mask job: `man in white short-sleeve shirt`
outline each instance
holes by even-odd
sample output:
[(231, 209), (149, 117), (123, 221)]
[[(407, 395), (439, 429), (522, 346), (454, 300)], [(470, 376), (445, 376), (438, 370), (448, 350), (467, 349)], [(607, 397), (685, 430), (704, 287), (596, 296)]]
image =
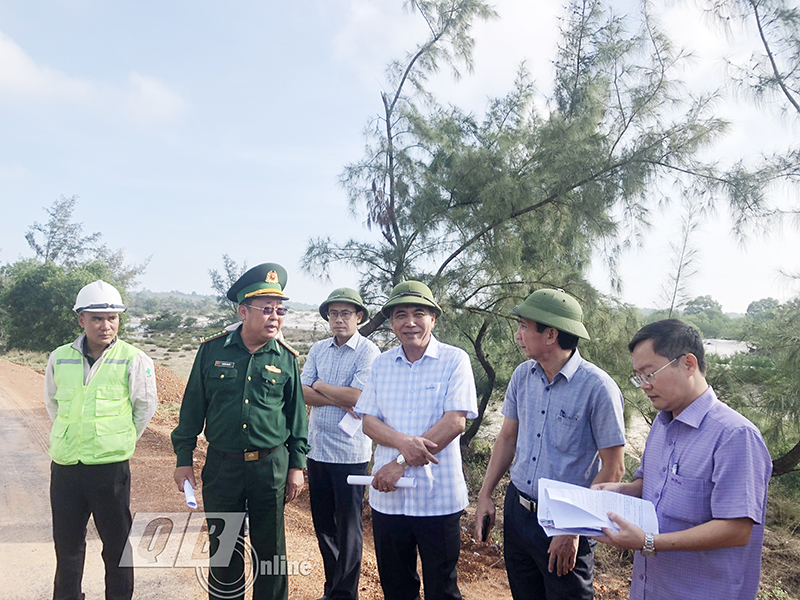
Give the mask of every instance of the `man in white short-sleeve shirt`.
[[(378, 444), (374, 454), (373, 481), (369, 499), (373, 512), (373, 528), (378, 568), (386, 600), (411, 600), (419, 597), (419, 577), (416, 572), (417, 548), (421, 560), (425, 597), (456, 600), (461, 598), (457, 584), (456, 565), (460, 551), (460, 515), (468, 503), (467, 489), (463, 474), (459, 441), (467, 419), (477, 417), (477, 401), (474, 379), (468, 355), (461, 349), (439, 342), (432, 334), (436, 319), (442, 312), (427, 286), (417, 281), (407, 281), (394, 287), (383, 309), (401, 345), (384, 353), (374, 361), (369, 383), (362, 393), (355, 410), (362, 415), (364, 432)], [(401, 476), (414, 478), (417, 487), (396, 487)]]

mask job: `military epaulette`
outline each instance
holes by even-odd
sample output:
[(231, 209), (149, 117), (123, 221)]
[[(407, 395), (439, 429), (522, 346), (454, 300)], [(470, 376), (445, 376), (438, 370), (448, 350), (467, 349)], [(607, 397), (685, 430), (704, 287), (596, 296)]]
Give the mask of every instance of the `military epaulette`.
[(278, 342), (282, 345), (293, 354), (296, 356), (294, 357), (299, 357), (299, 352), (290, 345), (284, 340), (280, 338), (278, 338)]
[(201, 344), (208, 342), (226, 335), (230, 332), (224, 329), (207, 336), (201, 338)]

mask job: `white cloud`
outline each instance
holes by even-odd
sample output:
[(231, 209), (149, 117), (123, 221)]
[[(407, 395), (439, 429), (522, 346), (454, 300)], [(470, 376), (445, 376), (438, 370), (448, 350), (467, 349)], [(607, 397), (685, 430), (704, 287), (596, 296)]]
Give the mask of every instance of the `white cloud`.
[(133, 71), (129, 76), (129, 89), (123, 93), (123, 104), (128, 114), (138, 121), (147, 123), (156, 122), (171, 121), (181, 117), (187, 111), (187, 104), (181, 96), (156, 79)]
[(123, 88), (102, 82), (76, 77), (44, 65), (40, 65), (6, 34), (0, 31), (0, 97), (19, 101), (58, 104), (65, 103), (133, 120), (139, 123), (159, 123), (177, 119), (185, 113), (187, 104), (180, 95), (155, 78), (132, 71), (128, 77), (128, 86)]
[(77, 79), (45, 66), (40, 66), (9, 37), (0, 31), (0, 94), (23, 100), (52, 100), (67, 99), (72, 101), (85, 102), (91, 99), (95, 92), (91, 83)]

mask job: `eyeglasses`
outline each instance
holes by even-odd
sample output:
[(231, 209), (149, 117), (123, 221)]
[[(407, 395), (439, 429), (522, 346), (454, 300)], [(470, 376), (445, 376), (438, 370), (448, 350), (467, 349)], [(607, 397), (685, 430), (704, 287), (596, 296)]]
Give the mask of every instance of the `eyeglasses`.
[(641, 375), (635, 375), (629, 379), (635, 387), (640, 388), (645, 384), (652, 385), (657, 374), (671, 365), (676, 361), (683, 357), (687, 353), (683, 353), (652, 373)]
[(336, 319), (340, 317), (345, 321), (350, 319), (356, 312), (349, 310), (338, 311), (334, 310), (329, 310), (328, 315), (329, 319)]
[(278, 316), (283, 316), (287, 314), (288, 310), (286, 307), (280, 306), (276, 307), (269, 305), (262, 307), (257, 307), (250, 304), (244, 304), (249, 308), (262, 312), (264, 316), (269, 316), (273, 314), (273, 312)]

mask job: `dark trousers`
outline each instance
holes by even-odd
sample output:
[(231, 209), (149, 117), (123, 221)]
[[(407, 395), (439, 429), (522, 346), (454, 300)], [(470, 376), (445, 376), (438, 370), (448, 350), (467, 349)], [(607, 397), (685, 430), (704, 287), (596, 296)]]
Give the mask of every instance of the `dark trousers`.
[(312, 518), (324, 565), (325, 577), (324, 596), (331, 600), (356, 600), (358, 596), (358, 586), (361, 566), (363, 537), (362, 520), (363, 501), (365, 486), (354, 486), (347, 483), (347, 475), (366, 475), (368, 463), (346, 464), (328, 463), (307, 459), (307, 467)]
[[(209, 598), (213, 600), (243, 600), (248, 582), (252, 581), (253, 600), (286, 600), (288, 596), (288, 581), (286, 572), (281, 572), (280, 565), (286, 563), (284, 520), (284, 497), (288, 466), (288, 450), (283, 446), (255, 461), (247, 461), (229, 456), (209, 446), (202, 474), (204, 508), (206, 512), (248, 512), (255, 573), (254, 582), (245, 573), (245, 557), (249, 550), (244, 548), (243, 530), (228, 567), (210, 567)], [(262, 563), (270, 563), (269, 570), (262, 568)], [(217, 551), (212, 542), (211, 553)], [(270, 565), (279, 567), (274, 570)]]
[(131, 600), (133, 592), (133, 567), (120, 567), (119, 563), (126, 545), (132, 522), (130, 510), (130, 476), (129, 461), (97, 465), (62, 465), (51, 463), (50, 493), (54, 541), (56, 557), (56, 570), (54, 582), (54, 600), (84, 600), (81, 586), (84, 567), (88, 518), (92, 515), (103, 545), (102, 556), (105, 566), (105, 600)]
[(504, 556), (511, 590), (514, 600), (590, 600), (594, 598), (593, 578), (594, 564), (594, 548), (597, 542), (584, 536), (580, 537), (575, 568), (566, 575), (559, 577), (556, 572), (550, 573), (548, 569), (549, 559), (548, 549), (552, 538), (547, 537), (543, 529), (537, 520), (537, 513), (526, 510), (520, 503), (517, 490), (512, 482), (508, 487), (504, 510)]
[(377, 564), (385, 600), (419, 600), (420, 579), (416, 569), (418, 549), (421, 561), (425, 596), (426, 600), (461, 600), (461, 595), (457, 585), (456, 567), (460, 551), (460, 512), (449, 515), (429, 517), (414, 517), (385, 514), (372, 510), (373, 528)]

